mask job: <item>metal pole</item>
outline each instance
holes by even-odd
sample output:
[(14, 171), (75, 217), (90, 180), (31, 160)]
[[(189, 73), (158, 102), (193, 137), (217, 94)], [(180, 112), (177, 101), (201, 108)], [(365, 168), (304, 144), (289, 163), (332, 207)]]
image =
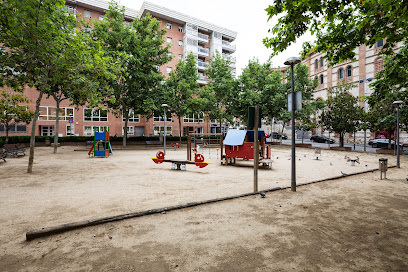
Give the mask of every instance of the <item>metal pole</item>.
[(292, 159), (291, 172), (291, 190), (295, 192), (296, 190), (296, 169), (295, 140), (295, 112), (296, 106), (295, 102), (294, 83), (294, 73), (293, 64), (291, 64), (291, 83), (292, 103), (292, 110), (291, 114), (292, 124), (292, 144), (291, 142), (292, 147), (291, 148), (292, 154), (291, 161)]
[(166, 107), (164, 107), (164, 153), (166, 156)]
[(257, 104), (255, 107), (254, 126), (254, 192), (257, 192), (258, 190), (258, 175), (259, 157), (259, 153), (258, 134), (258, 126), (259, 120), (258, 122), (259, 116), (259, 107)]
[[(364, 152), (366, 152), (366, 128), (364, 128)], [(366, 88), (367, 84), (366, 85), (367, 81), (368, 80), (364, 79), (364, 95), (367, 96), (367, 92)], [(367, 102), (365, 99), (364, 104), (364, 112), (367, 113)]]
[(397, 104), (397, 140), (395, 144), (397, 145), (397, 168), (400, 168), (400, 156), (399, 139), (399, 104)]

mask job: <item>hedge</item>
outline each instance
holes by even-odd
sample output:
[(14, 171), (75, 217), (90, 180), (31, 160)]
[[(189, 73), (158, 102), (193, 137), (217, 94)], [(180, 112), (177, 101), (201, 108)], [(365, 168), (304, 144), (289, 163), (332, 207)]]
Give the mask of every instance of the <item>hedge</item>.
[[(80, 142), (93, 141), (95, 137), (91, 136), (66, 136), (64, 137), (59, 137), (57, 142)], [(9, 136), (9, 141), (7, 142), (11, 144), (20, 143), (30, 143), (30, 136)], [(137, 136), (133, 137), (128, 137), (126, 141), (158, 141), (160, 137), (156, 136)], [(54, 136), (36, 136), (36, 142), (44, 142), (48, 139), (50, 139), (50, 142), (53, 142)], [(114, 136), (110, 137), (110, 142), (119, 142), (123, 141), (123, 137), (119, 136)], [(166, 136), (166, 141), (178, 141), (180, 137), (176, 136)], [(0, 147), (4, 145), (5, 139), (5, 135), (0, 138)], [(186, 141), (188, 136), (182, 136), (182, 141)]]

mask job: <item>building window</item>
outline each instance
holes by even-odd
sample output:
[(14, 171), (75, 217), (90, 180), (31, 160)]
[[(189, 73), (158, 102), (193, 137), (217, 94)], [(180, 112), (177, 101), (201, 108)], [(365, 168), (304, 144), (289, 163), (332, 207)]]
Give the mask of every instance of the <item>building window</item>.
[(84, 126), (84, 136), (92, 136), (94, 135), (94, 131), (103, 132), (104, 130), (104, 126)]
[(66, 136), (75, 136), (75, 130), (74, 125), (70, 124), (69, 123), (66, 127)]
[(179, 40), (179, 47), (182, 47), (183, 45), (183, 41), (181, 40)]
[(323, 84), (324, 82), (324, 76), (322, 75), (320, 75), (320, 84)]
[(186, 116), (184, 116), (183, 121), (185, 123), (203, 123), (204, 121), (203, 114), (201, 113), (199, 114), (194, 114)]
[[(127, 135), (134, 135), (134, 127), (132, 126), (128, 126), (127, 129)], [(125, 135), (124, 130), (125, 127), (122, 127), (122, 135)]]
[(323, 68), (324, 63), (323, 58), (320, 58), (320, 67)]
[(65, 6), (68, 11), (69, 12), (73, 14), (74, 15), (76, 15), (77, 11), (76, 8), (75, 8), (71, 6)]
[(99, 15), (99, 20), (102, 21), (104, 20), (104, 15)]
[(170, 74), (172, 70), (172, 67), (167, 67), (166, 70), (167, 74)]
[(171, 44), (172, 42), (172, 38), (171, 37), (167, 37), (166, 41), (167, 41), (168, 44)]
[(107, 110), (99, 109), (90, 109), (86, 108), (85, 110), (84, 108), (84, 121), (108, 121)]
[[(161, 127), (155, 126), (154, 129), (154, 135), (158, 135), (163, 134), (164, 130), (164, 126), (159, 126)], [(170, 126), (166, 126), (166, 135), (172, 135), (172, 127)]]
[[(39, 115), (39, 119), (37, 120), (56, 120), (57, 107), (49, 107), (41, 106), (40, 108)], [(74, 110), (73, 108), (69, 108), (61, 107), (63, 108), (59, 108), (59, 120), (67, 121), (68, 120), (74, 117)]]
[(376, 73), (384, 69), (383, 64), (383, 59), (381, 57), (377, 58), (374, 62), (374, 69), (375, 73)]
[(172, 29), (172, 24), (171, 23), (167, 23), (166, 26), (167, 29)]
[(318, 67), (318, 60), (316, 58), (315, 63), (315, 68), (317, 71)]
[(353, 67), (349, 66), (347, 68), (347, 77), (351, 77), (352, 75), (352, 68)]
[[(139, 123), (140, 121), (140, 114), (136, 114), (136, 116), (133, 111), (133, 110), (131, 110), (129, 111), (128, 122), (134, 122)], [(122, 121), (125, 122), (125, 118), (123, 114), (122, 117)]]
[[(9, 132), (14, 133), (26, 133), (27, 131), (27, 125), (22, 125), (14, 124), (9, 126)], [(0, 124), (0, 132), (6, 133), (6, 126), (4, 124)]]
[[(153, 118), (154, 122), (163, 122), (164, 120), (164, 116), (162, 115), (156, 115), (156, 113), (155, 113)], [(170, 113), (166, 113), (166, 122), (170, 122), (172, 121), (172, 117)]]
[(125, 21), (123, 23), (125, 26), (129, 27), (130, 23), (131, 22)]
[(172, 59), (172, 53), (170, 52), (167, 54), (170, 59)]
[(183, 33), (183, 27), (180, 27), (178, 28), (179, 32)]
[(178, 55), (178, 59), (181, 60), (183, 59), (183, 55), (179, 54), (181, 55)]
[(377, 41), (377, 48), (379, 48), (383, 46), (383, 39), (379, 39), (381, 40)]
[(92, 18), (92, 12), (87, 10), (84, 10), (84, 17), (87, 18)]
[(342, 68), (340, 68), (338, 72), (338, 77), (340, 80), (344, 78), (344, 69)]

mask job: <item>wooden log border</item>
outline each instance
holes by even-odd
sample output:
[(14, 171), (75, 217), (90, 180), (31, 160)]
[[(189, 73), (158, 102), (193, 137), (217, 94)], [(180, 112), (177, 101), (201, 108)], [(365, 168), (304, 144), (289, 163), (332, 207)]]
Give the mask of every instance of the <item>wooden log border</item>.
[[(106, 223), (154, 214), (165, 212), (197, 206), (212, 203), (240, 198), (258, 194), (262, 191), (253, 192), (220, 198), (219, 198), (195, 202), (191, 202), (184, 204), (136, 212), (94, 219), (80, 221), (49, 227), (45, 227), (40, 229), (30, 230), (26, 232), (26, 240), (30, 241), (34, 239), (61, 233), (72, 230)], [(341, 178), (378, 171), (378, 168), (350, 174), (343, 176), (344, 175), (308, 182), (298, 184), (297, 186), (302, 186), (310, 184), (339, 179)], [(285, 186), (283, 187), (277, 187), (265, 190), (261, 192), (270, 192), (288, 189), (292, 186)], [(397, 166), (390, 166), (387, 168), (393, 168)]]

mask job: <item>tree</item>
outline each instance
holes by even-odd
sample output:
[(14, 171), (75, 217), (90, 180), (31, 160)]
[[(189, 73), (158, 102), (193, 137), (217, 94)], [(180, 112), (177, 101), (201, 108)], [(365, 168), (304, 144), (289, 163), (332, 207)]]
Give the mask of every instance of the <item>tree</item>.
[(112, 95), (109, 87), (111, 83), (116, 81), (115, 73), (117, 65), (110, 57), (106, 55), (99, 42), (92, 40), (87, 30), (83, 31), (77, 30), (70, 48), (63, 48), (63, 53), (59, 62), (55, 64), (54, 68), (50, 73), (50, 87), (49, 92), (46, 92), (47, 95), (53, 97), (56, 102), (56, 127), (54, 137), (54, 153), (57, 153), (59, 126), (60, 103), (67, 99), (74, 105), (84, 105), (87, 103), (92, 106), (101, 104), (103, 99)]
[(230, 59), (225, 60), (217, 50), (215, 57), (214, 55), (211, 60), (210, 66), (206, 72), (207, 75), (210, 80), (206, 88), (203, 88), (202, 92), (200, 92), (200, 97), (205, 97), (206, 99), (204, 103), (203, 111), (206, 112), (209, 119), (216, 119), (220, 121), (220, 129), (223, 122), (226, 121), (232, 122), (233, 116), (231, 107), (233, 98), (237, 90), (234, 78), (232, 76), (230, 64)]
[[(0, 2), (0, 44), (8, 50), (2, 50), (0, 56), (0, 85), (9, 87), (16, 90), (23, 91), (26, 86), (36, 87), (38, 94), (31, 133), (29, 162), (27, 172), (31, 174), (34, 158), (35, 134), (36, 124), (39, 114), (39, 109), (41, 100), (44, 94), (51, 92), (50, 87), (50, 75), (62, 58), (65, 51), (70, 49), (75, 41), (75, 31), (77, 26), (77, 22), (75, 17), (64, 9), (65, 1), (61, 0), (8, 0)], [(65, 75), (54, 75), (54, 78), (60, 76)]]
[(202, 99), (198, 96), (199, 86), (197, 82), (198, 78), (196, 58), (191, 52), (185, 59), (180, 61), (176, 66), (176, 70), (171, 72), (170, 77), (166, 80), (165, 87), (166, 92), (165, 96), (167, 99), (168, 108), (169, 112), (175, 114), (178, 118), (180, 130), (179, 136), (181, 141), (181, 135), (182, 131), (181, 122), (181, 118), (189, 114), (197, 113), (200, 109), (201, 102), (198, 102)]
[(21, 93), (11, 92), (4, 90), (0, 90), (0, 123), (4, 124), (5, 128), (6, 136), (5, 143), (8, 143), (9, 137), (9, 132), (11, 124), (16, 124), (20, 122), (24, 122), (28, 124), (30, 123), (32, 118), (33, 112), (28, 109), (28, 105), (24, 105), (23, 103), (28, 103), (30, 100), (22, 95)]
[(397, 42), (403, 41), (408, 35), (407, 27), (408, 21), (407, 3), (403, 1), (384, 0), (366, 1), (353, 0), (349, 1), (337, 0), (323, 0), (319, 1), (309, 0), (301, 1), (283, 0), (276, 1), (266, 9), (270, 20), (276, 16), (279, 20), (269, 32), (274, 36), (263, 39), (265, 46), (272, 48), (273, 54), (281, 53), (299, 37), (309, 31), (316, 36), (315, 44), (306, 44), (305, 49), (306, 53), (313, 51), (326, 53), (326, 58), (334, 64), (345, 61), (347, 59), (353, 59), (355, 55), (354, 49), (363, 44), (371, 46), (381, 39), (388, 39), (381, 51), (387, 55), (391, 55)]
[(263, 103), (264, 105), (263, 97), (263, 93), (267, 85), (267, 84), (271, 85), (271, 80), (269, 77), (272, 71), (271, 64), (272, 63), (268, 62), (261, 64), (258, 59), (254, 59), (249, 61), (247, 66), (243, 69), (241, 74), (238, 80), (239, 84), (239, 92), (234, 101), (234, 115), (246, 121), (248, 117), (248, 107), (258, 105), (263, 109)]
[[(302, 109), (298, 111), (295, 111), (295, 121), (296, 129), (303, 131), (308, 131), (312, 129), (317, 127), (317, 122), (313, 116), (323, 106), (321, 101), (316, 101), (313, 96), (313, 92), (317, 86), (317, 79), (309, 79), (309, 70), (306, 64), (298, 63), (294, 68), (294, 88), (295, 92), (302, 91)], [(291, 69), (287, 67), (287, 80), (286, 87), (287, 93), (291, 93)], [(283, 116), (289, 116), (289, 113)], [(287, 109), (287, 105), (283, 110)], [(303, 134), (302, 139), (303, 141)]]
[(350, 133), (356, 131), (362, 118), (363, 110), (358, 104), (358, 99), (347, 92), (353, 88), (352, 84), (341, 83), (341, 84), (335, 87), (329, 88), (329, 93), (330, 95), (325, 102), (325, 106), (319, 118), (319, 121), (325, 129), (339, 134), (339, 146), (344, 147), (344, 136), (346, 132)]
[(117, 59), (119, 68), (117, 75), (118, 80), (111, 85), (114, 92), (114, 100), (109, 100), (107, 104), (110, 109), (118, 116), (124, 115), (125, 122), (123, 142), (123, 146), (126, 146), (127, 130), (130, 113), (147, 115), (157, 108), (156, 98), (159, 96), (159, 85), (164, 77), (157, 68), (166, 63), (172, 58), (168, 56), (169, 50), (169, 46), (163, 46), (164, 41), (163, 38), (167, 30), (160, 28), (160, 22), (148, 14), (142, 18), (136, 18), (128, 25), (124, 24), (124, 8), (119, 8), (118, 3), (113, 1), (105, 15), (104, 20), (95, 23), (93, 34), (94, 38), (103, 42), (111, 57)]

